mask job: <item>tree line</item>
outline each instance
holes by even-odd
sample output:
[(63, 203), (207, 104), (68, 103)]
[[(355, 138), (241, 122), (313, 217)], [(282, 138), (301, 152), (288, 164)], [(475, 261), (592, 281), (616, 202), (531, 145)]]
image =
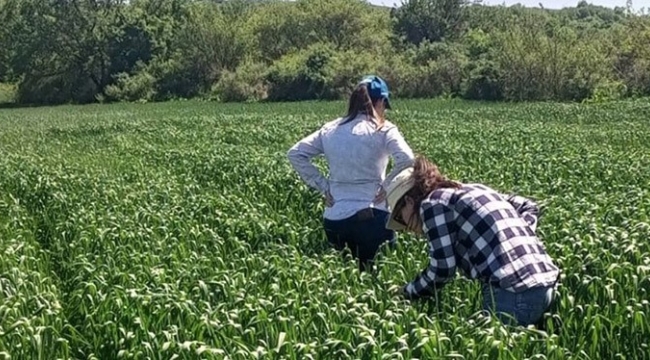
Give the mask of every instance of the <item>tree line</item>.
[(449, 97), (493, 101), (598, 101), (650, 95), (650, 17), (622, 8), (604, 8), (581, 1), (576, 7), (554, 10), (516, 6), (485, 6), (465, 0), (407, 0), (397, 8), (378, 7), (361, 0), (231, 1), (147, 0), (0, 0), (0, 91), (11, 86), (13, 101), (23, 104), (50, 104), (122, 101), (153, 101), (198, 97), (222, 101), (285, 101), (344, 98), (353, 84), (364, 74), (375, 73), (387, 79), (395, 96), (404, 98), (427, 97)]

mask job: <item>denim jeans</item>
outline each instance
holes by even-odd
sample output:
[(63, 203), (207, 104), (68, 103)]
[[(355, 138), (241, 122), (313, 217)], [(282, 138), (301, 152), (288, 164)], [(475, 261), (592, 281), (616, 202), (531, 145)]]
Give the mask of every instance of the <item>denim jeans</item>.
[(385, 226), (389, 213), (385, 211), (374, 209), (366, 209), (366, 214), (371, 214), (369, 218), (367, 216), (361, 217), (357, 215), (341, 220), (334, 220), (324, 219), (323, 223), (325, 232), (329, 243), (336, 249), (340, 251), (346, 247), (349, 248), (352, 254), (359, 261), (359, 268), (362, 272), (372, 265), (375, 256), (382, 244), (387, 243), (394, 244), (395, 240), (395, 232), (386, 228)]
[(483, 286), (483, 309), (496, 315), (505, 324), (526, 326), (538, 323), (549, 308), (553, 300), (554, 292), (554, 286), (532, 288), (520, 293), (514, 293), (485, 284)]

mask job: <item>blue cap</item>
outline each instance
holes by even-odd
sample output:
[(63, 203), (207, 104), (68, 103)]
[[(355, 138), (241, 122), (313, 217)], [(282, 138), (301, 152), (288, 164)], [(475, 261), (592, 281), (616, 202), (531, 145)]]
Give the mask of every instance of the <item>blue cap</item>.
[(360, 84), (367, 84), (368, 91), (370, 96), (373, 101), (380, 99), (385, 99), (386, 109), (391, 109), (389, 98), (390, 94), (387, 83), (383, 79), (378, 76), (373, 75), (369, 75), (364, 77)]

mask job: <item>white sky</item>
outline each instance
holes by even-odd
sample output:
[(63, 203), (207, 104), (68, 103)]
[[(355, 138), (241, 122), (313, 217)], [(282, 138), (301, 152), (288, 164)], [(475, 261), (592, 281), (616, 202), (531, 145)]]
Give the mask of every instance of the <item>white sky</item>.
[[(574, 7), (578, 4), (579, 0), (484, 0), (481, 2), (485, 5), (501, 5), (505, 4), (507, 6), (519, 3), (525, 6), (534, 7), (538, 7), (541, 2), (545, 8), (558, 9), (565, 7)], [(626, 6), (626, 0), (587, 0), (587, 2), (596, 5), (605, 6), (613, 8), (617, 6), (624, 7)], [(648, 9), (650, 8), (650, 0), (633, 0), (633, 8), (638, 11), (643, 8)], [(368, 0), (370, 3), (389, 6), (400, 5), (402, 1), (400, 0)]]

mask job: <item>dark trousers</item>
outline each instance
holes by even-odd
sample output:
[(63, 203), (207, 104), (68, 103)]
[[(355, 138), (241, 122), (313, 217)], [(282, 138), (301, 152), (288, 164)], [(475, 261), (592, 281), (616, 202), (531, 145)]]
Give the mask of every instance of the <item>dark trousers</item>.
[(388, 212), (371, 208), (367, 208), (358, 212), (354, 215), (348, 218), (340, 220), (332, 220), (324, 219), (323, 223), (325, 232), (329, 242), (333, 247), (340, 251), (346, 247), (349, 248), (353, 256), (358, 259), (360, 272), (371, 267), (376, 254), (382, 244), (387, 243), (394, 244), (395, 239), (395, 235), (394, 231), (386, 229), (385, 225), (389, 215)]

